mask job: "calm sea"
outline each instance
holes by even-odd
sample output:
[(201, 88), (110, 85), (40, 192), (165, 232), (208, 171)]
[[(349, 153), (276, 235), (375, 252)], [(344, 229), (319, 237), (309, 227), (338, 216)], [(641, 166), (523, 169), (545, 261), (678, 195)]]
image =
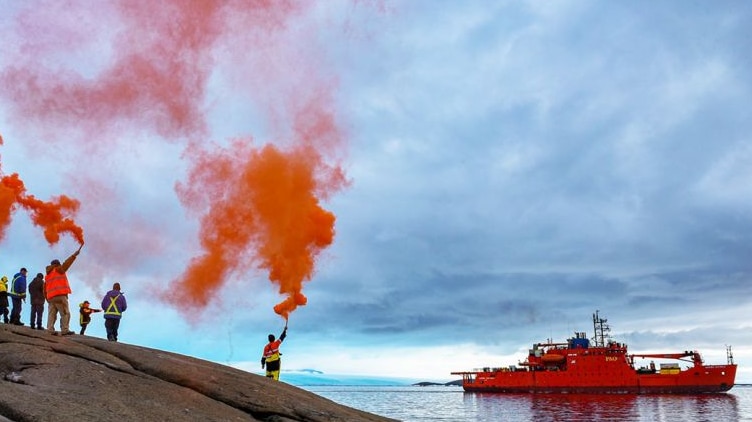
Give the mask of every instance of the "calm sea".
[(735, 386), (730, 392), (723, 394), (693, 395), (684, 396), (654, 395), (509, 395), (466, 393), (459, 387), (407, 387), (307, 386), (302, 388), (344, 405), (407, 422), (420, 421), (531, 421), (539, 422), (558, 421), (588, 422), (599, 421), (634, 421), (691, 422), (752, 421), (752, 386)]

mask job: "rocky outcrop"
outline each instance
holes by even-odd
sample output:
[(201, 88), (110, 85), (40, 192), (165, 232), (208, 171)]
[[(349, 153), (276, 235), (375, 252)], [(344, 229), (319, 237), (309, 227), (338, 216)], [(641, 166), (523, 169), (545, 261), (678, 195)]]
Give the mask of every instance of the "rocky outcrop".
[(0, 323), (0, 422), (97, 420), (144, 421), (385, 421), (392, 420), (344, 406), (296, 387), (223, 365), (164, 351), (109, 341), (98, 338), (77, 335), (62, 337), (24, 327)]

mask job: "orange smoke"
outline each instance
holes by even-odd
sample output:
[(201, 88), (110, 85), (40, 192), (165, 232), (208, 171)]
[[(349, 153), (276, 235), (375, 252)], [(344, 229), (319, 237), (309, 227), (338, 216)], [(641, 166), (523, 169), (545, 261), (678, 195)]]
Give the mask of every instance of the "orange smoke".
[(320, 206), (317, 196), (340, 189), (345, 182), (339, 169), (325, 166), (317, 152), (307, 146), (299, 146), (285, 152), (269, 144), (259, 149), (248, 146), (250, 142), (236, 141), (228, 149), (210, 153), (194, 150), (196, 164), (191, 173), (189, 184), (179, 188), (180, 198), (188, 207), (198, 210), (208, 204), (208, 208), (201, 221), (200, 241), (205, 253), (201, 256), (193, 259), (185, 273), (179, 279), (179, 300), (194, 307), (204, 307), (216, 294), (218, 288), (229, 274), (255, 268), (267, 271), (269, 279), (286, 298), (274, 307), (275, 312), (286, 319), (299, 306), (306, 304), (308, 298), (302, 293), (303, 283), (311, 279), (317, 255), (333, 242), (335, 215)]
[[(112, 2), (64, 3), (48, 0), (21, 8), (15, 23), (16, 37), (3, 52), (7, 66), (0, 68), (0, 97), (6, 99), (12, 122), (32, 131), (42, 131), (41, 141), (51, 143), (64, 136), (68, 152), (77, 154), (85, 169), (97, 168), (112, 143), (143, 134), (144, 142), (184, 142), (190, 170), (188, 180), (178, 185), (178, 195), (185, 206), (200, 217), (200, 253), (191, 259), (186, 270), (167, 287), (174, 293), (162, 295), (188, 317), (203, 309), (229, 279), (247, 278), (252, 270), (263, 269), (285, 299), (274, 308), (283, 318), (307, 300), (302, 291), (304, 283), (312, 278), (318, 254), (333, 241), (335, 216), (318, 204), (347, 183), (340, 168), (325, 161), (340, 153), (345, 141), (334, 119), (336, 112), (334, 62), (327, 51), (329, 22), (321, 26), (321, 5), (304, 0), (252, 1), (117, 0)], [(43, 225), (48, 240), (67, 230), (83, 243), (81, 232), (66, 215), (75, 213), (79, 203), (63, 196), (48, 204), (26, 195), (22, 185), (8, 188), (3, 180), (0, 195), (0, 222), (8, 221), (14, 207), (21, 206), (31, 211), (35, 224)], [(212, 111), (227, 98), (250, 103), (249, 123), (237, 129), (244, 134), (259, 130), (287, 147), (254, 147), (240, 140), (227, 149), (215, 148), (205, 139), (215, 136)], [(137, 256), (147, 250), (134, 238), (125, 237), (118, 247)], [(92, 194), (82, 190), (81, 197), (92, 208), (99, 206)], [(95, 221), (87, 217), (90, 226), (109, 228), (110, 220)], [(101, 256), (106, 261), (122, 260), (121, 256)], [(32, 145), (42, 152), (44, 144)]]
[[(27, 193), (23, 182), (17, 172), (0, 178), (0, 241), (4, 238), (6, 230), (10, 223), (12, 214), (19, 205), (29, 212), (32, 222), (37, 226), (43, 228), (45, 238), (50, 245), (57, 243), (63, 233), (71, 234), (80, 244), (84, 244), (83, 231), (68, 215), (74, 215), (80, 206), (79, 202), (64, 195), (55, 198), (50, 202), (44, 202)], [(0, 145), (2, 145), (2, 137), (0, 137)]]

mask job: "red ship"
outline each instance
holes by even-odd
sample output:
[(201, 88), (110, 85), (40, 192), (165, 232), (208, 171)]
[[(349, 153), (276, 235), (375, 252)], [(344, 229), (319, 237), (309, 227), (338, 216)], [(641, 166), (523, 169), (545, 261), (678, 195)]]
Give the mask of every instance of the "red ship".
[[(600, 317), (597, 310), (593, 315), (594, 337), (591, 342), (583, 332), (578, 332), (565, 343), (550, 342), (534, 344), (525, 361), (512, 366), (500, 368), (485, 368), (464, 372), (451, 372), (455, 375), (461, 375), (464, 390), (470, 392), (519, 393), (589, 393), (640, 394), (676, 394), (721, 393), (730, 390), (734, 385), (737, 366), (734, 362), (730, 346), (726, 347), (727, 365), (705, 365), (699, 351), (687, 351), (672, 353), (628, 354), (627, 344), (614, 342), (610, 339), (608, 321)], [(653, 359), (645, 366), (635, 368), (635, 359)], [(669, 360), (656, 368), (654, 359)]]

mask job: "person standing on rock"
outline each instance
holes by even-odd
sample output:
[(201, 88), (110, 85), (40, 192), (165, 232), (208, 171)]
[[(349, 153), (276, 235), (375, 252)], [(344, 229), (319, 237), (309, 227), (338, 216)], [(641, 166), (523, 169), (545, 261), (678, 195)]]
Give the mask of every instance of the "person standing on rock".
[(126, 311), (127, 307), (127, 302), (125, 297), (121, 290), (120, 283), (113, 283), (113, 289), (106, 294), (102, 300), (101, 307), (104, 311), (105, 327), (108, 340), (117, 342), (118, 337), (118, 331), (122, 313)]
[(37, 329), (42, 330), (42, 319), (44, 311), (45, 297), (44, 291), (45, 287), (44, 276), (39, 272), (29, 285), (28, 290), (31, 304), (30, 321), (30, 327), (33, 329)]
[(21, 321), (22, 301), (25, 302), (27, 287), (27, 283), (26, 276), (27, 272), (26, 268), (21, 268), (19, 272), (14, 275), (9, 292), (12, 302), (12, 307), (10, 317), (10, 323), (16, 325), (24, 325)]
[(9, 313), (8, 306), (9, 306), (7, 289), (8, 289), (8, 277), (3, 275), (0, 279), (0, 315), (2, 315), (3, 321), (5, 324), (9, 323)]
[(262, 370), (266, 365), (266, 377), (278, 380), (281, 367), (281, 353), (279, 352), (279, 348), (286, 337), (287, 325), (285, 325), (284, 329), (277, 341), (273, 334), (269, 334), (268, 337), (269, 343), (265, 346), (261, 360), (261, 364)]
[(79, 304), (80, 324), (81, 328), (79, 334), (84, 335), (87, 327), (91, 320), (91, 313), (101, 312), (103, 310), (99, 309), (90, 308), (90, 301), (86, 300)]
[(67, 271), (75, 260), (80, 252), (83, 243), (76, 252), (75, 252), (61, 264), (59, 260), (55, 259), (46, 268), (46, 275), (45, 279), (46, 287), (46, 296), (48, 303), (48, 313), (47, 330), (55, 335), (55, 326), (58, 312), (61, 317), (60, 321), (61, 335), (73, 335), (75, 333), (69, 329), (70, 318), (71, 316), (68, 299), (68, 295), (72, 293), (67, 277)]

